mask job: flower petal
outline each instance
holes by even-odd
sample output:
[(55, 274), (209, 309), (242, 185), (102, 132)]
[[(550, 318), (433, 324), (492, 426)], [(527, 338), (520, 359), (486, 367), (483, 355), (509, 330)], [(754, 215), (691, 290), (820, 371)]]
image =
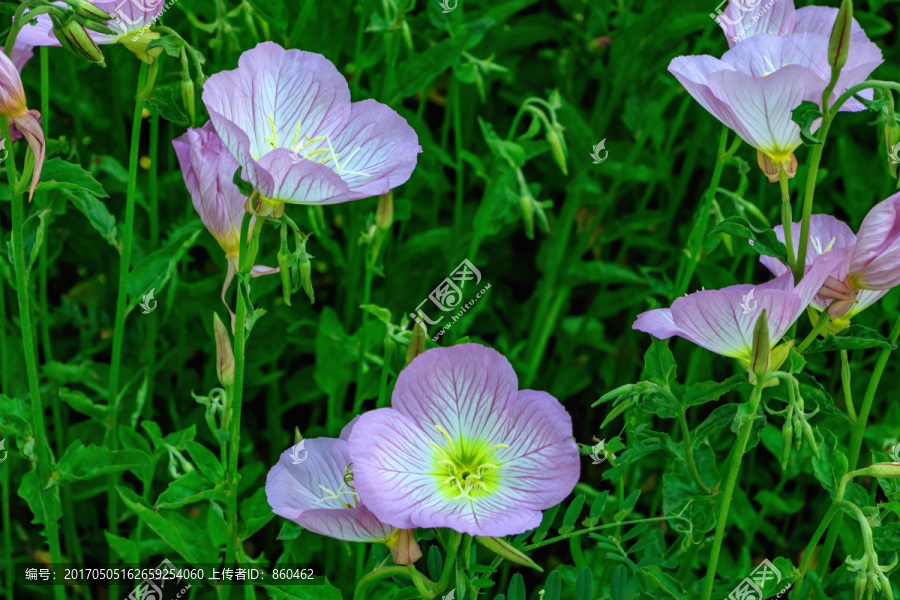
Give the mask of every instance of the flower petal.
[(659, 339), (667, 339), (677, 335), (681, 335), (681, 331), (675, 324), (673, 318), (671, 309), (667, 308), (661, 308), (644, 312), (638, 315), (632, 327), (634, 329), (650, 334)]
[(337, 500), (322, 500), (328, 493), (322, 487), (336, 492), (344, 482), (345, 469), (350, 462), (346, 441), (327, 438), (312, 438), (305, 441), (306, 459), (294, 465), (290, 449), (284, 452), (277, 463), (269, 472), (266, 483), (266, 492), (269, 503), (275, 513), (298, 523), (311, 531), (338, 539), (350, 541), (383, 541), (391, 536), (393, 528), (380, 522), (361, 502), (354, 508), (343, 508)]
[(392, 396), (392, 407), (409, 418), (425, 431), (437, 442), (443, 443), (444, 439), (434, 426), (442, 426), (455, 441), (459, 436), (494, 441), (502, 427), (500, 417), (516, 399), (518, 392), (518, 380), (512, 367), (506, 358), (497, 351), (478, 344), (469, 343), (443, 348), (434, 348), (420, 355), (400, 373)]
[(22, 134), (26, 140), (35, 158), (35, 165), (30, 189), (29, 202), (33, 196), (34, 190), (39, 182), (45, 156), (45, 152), (46, 148), (44, 136), (40, 122), (35, 116), (33, 111), (28, 111), (12, 119), (18, 129)]
[(850, 261), (849, 271), (851, 280), (860, 288), (874, 290), (887, 290), (900, 284), (900, 192), (879, 203), (871, 209), (862, 222), (857, 235), (857, 242)]
[(794, 31), (795, 13), (793, 0), (769, 0), (765, 5), (759, 0), (752, 6), (746, 0), (742, 2), (729, 2), (728, 6), (716, 20), (725, 33), (728, 40), (729, 47), (733, 48), (739, 42), (760, 34), (786, 35)]

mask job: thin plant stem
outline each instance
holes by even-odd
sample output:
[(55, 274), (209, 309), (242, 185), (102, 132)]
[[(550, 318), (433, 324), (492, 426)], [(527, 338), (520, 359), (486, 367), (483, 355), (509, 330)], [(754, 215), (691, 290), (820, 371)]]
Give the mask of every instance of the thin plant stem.
[[(856, 469), (869, 416), (879, 384), (888, 360), (892, 351), (891, 347), (883, 348), (878, 358), (872, 375), (869, 381), (858, 415), (852, 426), (848, 460), (848, 472)], [(817, 570), (820, 576), (824, 574), (832, 556), (839, 533), (843, 524), (843, 512), (836, 519), (829, 531), (821, 554)], [(895, 344), (900, 336), (900, 317), (897, 318), (891, 331), (890, 336), (891, 343)]]
[(695, 271), (699, 258), (708, 225), (709, 217), (716, 189), (718, 188), (727, 155), (726, 148), (728, 129), (724, 125), (720, 136), (714, 169), (710, 185), (704, 194), (702, 203), (697, 215), (696, 236), (692, 246), (689, 261), (675, 293), (675, 297), (680, 297), (686, 292)]
[[(155, 251), (159, 245), (160, 230), (159, 221), (159, 188), (158, 184), (159, 162), (159, 136), (160, 118), (158, 110), (154, 110), (151, 116), (150, 127), (149, 156), (151, 163), (148, 175), (148, 202), (150, 237), (149, 246), (151, 251)], [(154, 384), (156, 371), (157, 351), (156, 345), (159, 325), (157, 313), (153, 312), (149, 316), (147, 339), (147, 382), (146, 401), (142, 411), (145, 419), (152, 419), (153, 415)]]
[(703, 600), (711, 600), (714, 583), (732, 499), (744, 454), (760, 402), (766, 378), (759, 377), (748, 402), (748, 414), (742, 417), (737, 441), (732, 455), (718, 514), (715, 534), (702, 597)]
[[(120, 259), (114, 331), (108, 388), (109, 413), (105, 443), (112, 452), (118, 449), (118, 411), (119, 379), (122, 359), (127, 303), (127, 285), (132, 253), (134, 220), (136, 198), (140, 135), (144, 103), (144, 99), (141, 94), (147, 84), (148, 70), (146, 63), (141, 62), (136, 91), (135, 106), (133, 115), (129, 159), (129, 175), (126, 198), (126, 212), (123, 233), (123, 245)], [(118, 495), (115, 488), (118, 481), (118, 475), (112, 473), (109, 477), (107, 516), (110, 535), (118, 535)], [(112, 581), (110, 587), (110, 597), (118, 597), (118, 582)], [(109, 563), (114, 565), (116, 554), (110, 547)]]
[(788, 261), (789, 267), (793, 270), (796, 263), (794, 252), (792, 225), (793, 221), (788, 180), (786, 170), (779, 168), (779, 180), (782, 196), (782, 202), (781, 215)]
[(695, 482), (706, 495), (712, 493), (702, 480), (696, 466), (693, 455), (693, 447), (685, 413), (683, 410), (678, 415), (682, 433), (686, 463), (689, 471)]
[[(25, 200), (22, 194), (17, 192), (19, 185), (14, 156), (10, 149), (10, 155), (5, 162), (11, 194), (13, 233), (13, 248), (17, 296), (25, 366), (32, 410), (32, 423), (37, 462), (36, 466), (40, 489), (38, 493), (43, 507), (46, 505), (44, 498), (54, 490), (45, 490), (45, 483), (49, 480), (52, 468), (53, 456), (49, 443), (49, 437), (44, 420), (44, 410), (41, 395), (34, 325), (32, 318), (29, 279), (26, 267), (24, 244)], [(58, 522), (51, 518), (43, 525), (50, 550), (51, 563), (58, 567), (62, 566)], [(12, 148), (9, 120), (0, 116), (0, 132), (7, 148)], [(55, 600), (63, 600), (65, 596), (65, 586), (53, 586)]]
[(804, 353), (817, 337), (820, 332), (827, 326), (831, 319), (829, 311), (827, 309), (822, 311), (812, 330), (796, 349), (798, 353)]

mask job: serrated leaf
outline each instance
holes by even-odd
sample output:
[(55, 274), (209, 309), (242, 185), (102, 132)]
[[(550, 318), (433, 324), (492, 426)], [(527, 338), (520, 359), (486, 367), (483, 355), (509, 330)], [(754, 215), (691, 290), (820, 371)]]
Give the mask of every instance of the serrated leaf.
[(41, 180), (35, 189), (41, 191), (58, 190), (62, 189), (69, 190), (79, 190), (99, 198), (105, 198), (109, 196), (100, 183), (94, 178), (92, 174), (85, 170), (79, 165), (65, 161), (57, 157), (44, 162), (41, 173)]
[(651, 346), (644, 355), (644, 368), (647, 379), (664, 387), (668, 387), (670, 382), (675, 379), (677, 370), (677, 364), (667, 342), (656, 338), (652, 338)]
[(133, 450), (111, 451), (104, 446), (91, 445), (85, 446), (80, 440), (76, 440), (68, 447), (55, 466), (53, 477), (57, 484), (61, 485), (74, 481), (80, 481), (111, 473), (115, 473), (134, 468), (144, 468), (150, 466), (150, 457), (145, 453)]
[(688, 388), (684, 394), (682, 399), (684, 406), (689, 407), (698, 406), (710, 402), (718, 400), (722, 396), (742, 384), (747, 383), (747, 378), (743, 375), (735, 375), (722, 382), (706, 381), (693, 384)]
[(850, 350), (880, 348), (896, 349), (896, 344), (892, 343), (889, 338), (883, 336), (873, 329), (858, 325), (852, 325), (837, 334), (830, 334), (823, 339), (818, 339), (812, 343), (806, 351), (806, 354), (844, 350)]
[(79, 391), (70, 390), (66, 388), (60, 388), (59, 393), (60, 399), (67, 403), (72, 409), (91, 418), (104, 425), (108, 424), (109, 407), (104, 404), (99, 404), (93, 401), (85, 394)]
[(65, 190), (64, 195), (88, 220), (91, 226), (112, 246), (120, 253), (122, 249), (122, 244), (118, 237), (115, 218), (110, 212), (106, 205), (95, 196), (82, 190)]
[(836, 437), (830, 430), (824, 428), (819, 430), (824, 438), (819, 446), (819, 454), (818, 458), (813, 457), (812, 464), (815, 476), (830, 495), (833, 500), (841, 479), (848, 469), (848, 461), (845, 455), (839, 450)]
[(759, 254), (773, 257), (787, 265), (787, 255), (785, 245), (779, 241), (773, 229), (759, 229), (750, 224), (746, 219), (739, 217), (730, 217), (722, 221), (713, 231), (712, 234), (722, 233), (743, 239), (748, 239), (751, 243), (751, 247)]
[(202, 474), (214, 483), (221, 483), (224, 479), (224, 468), (217, 457), (209, 450), (204, 446), (192, 440), (187, 440), (184, 445), (191, 458), (197, 466)]
[(193, 503), (212, 498), (224, 496), (222, 486), (215, 484), (200, 472), (193, 469), (171, 482), (165, 491), (157, 498), (156, 509), (170, 508), (178, 508)]

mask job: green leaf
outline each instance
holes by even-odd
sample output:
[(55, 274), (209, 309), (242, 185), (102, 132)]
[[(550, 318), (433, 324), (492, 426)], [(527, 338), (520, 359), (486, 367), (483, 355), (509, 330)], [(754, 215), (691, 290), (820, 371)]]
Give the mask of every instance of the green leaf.
[(410, 58), (398, 64), (392, 81), (402, 82), (400, 89), (394, 92), (390, 104), (395, 104), (407, 97), (427, 88), (430, 82), (454, 65), (462, 54), (470, 40), (470, 35), (461, 35), (441, 41), (422, 52), (411, 53)]
[(527, 600), (527, 599), (523, 576), (519, 573), (515, 573), (511, 579), (510, 582), (507, 594), (507, 600)]
[(543, 573), (543, 569), (537, 565), (534, 561), (509, 542), (503, 539), (495, 537), (475, 536), (476, 541), (492, 552), (503, 558), (515, 564), (529, 567)]
[(846, 457), (838, 448), (836, 436), (828, 429), (820, 429), (823, 439), (818, 449), (819, 453), (819, 458), (812, 457), (812, 464), (815, 476), (830, 495), (833, 500), (841, 479), (848, 469), (848, 461)]
[(787, 265), (786, 246), (777, 239), (775, 232), (771, 229), (759, 229), (750, 224), (746, 219), (739, 217), (729, 217), (721, 222), (711, 234), (726, 234), (736, 237), (749, 240), (753, 249), (759, 254), (773, 257)]
[(582, 567), (577, 573), (575, 587), (575, 600), (594, 600), (593, 589), (593, 577), (590, 569), (586, 567)]
[[(30, 271), (38, 258), (39, 252), (43, 242), (46, 229), (46, 220), (52, 212), (48, 209), (44, 209), (36, 212), (28, 217), (23, 225), (24, 235), (24, 254), (26, 258), (27, 266), (26, 271)], [(13, 255), (12, 246), (12, 241), (8, 242), (10, 255)]]
[(36, 186), (36, 191), (45, 191), (61, 189), (66, 190), (78, 190), (99, 198), (105, 198), (109, 196), (100, 183), (96, 181), (91, 173), (82, 169), (79, 165), (67, 162), (57, 157), (46, 161), (42, 167), (40, 183)]
[(118, 237), (115, 218), (110, 212), (106, 205), (95, 196), (82, 190), (64, 192), (65, 197), (87, 218), (91, 226), (112, 246), (121, 254), (122, 244)]
[(769, 512), (779, 514), (794, 514), (800, 511), (804, 506), (803, 499), (786, 497), (767, 490), (762, 490), (755, 495), (754, 500), (761, 506), (766, 508)]
[(745, 375), (735, 375), (722, 382), (708, 381), (692, 384), (685, 392), (682, 399), (684, 406), (689, 407), (698, 406), (709, 402), (716, 401), (724, 395), (740, 385), (747, 383), (747, 379)]
[(31, 418), (31, 408), (29, 403), (24, 400), (17, 398), (11, 398), (0, 393), (0, 434), (7, 435), (14, 435), (21, 438), (29, 438), (32, 436)]
[(176, 58), (180, 57), (184, 45), (184, 41), (176, 36), (166, 35), (151, 41), (147, 46), (147, 52), (158, 47), (163, 48), (164, 52), (171, 57)]
[(61, 485), (74, 481), (80, 481), (112, 473), (120, 472), (127, 469), (148, 467), (151, 461), (149, 456), (142, 452), (133, 450), (111, 451), (104, 446), (98, 446), (94, 445), (84, 446), (80, 440), (75, 440), (66, 450), (55, 466), (53, 477), (57, 484)]
[(18, 496), (25, 500), (35, 517), (32, 523), (43, 525), (53, 522), (57, 522), (62, 516), (62, 511), (59, 493), (59, 487), (55, 486), (43, 491), (36, 469), (31, 469), (22, 478), (18, 490)]
[(157, 498), (156, 509), (169, 508), (176, 508), (211, 498), (223, 497), (223, 486), (215, 484), (200, 472), (195, 470), (188, 472), (171, 482), (165, 491)]
[(559, 530), (560, 535), (566, 535), (575, 529), (575, 524), (582, 510), (585, 498), (583, 494), (578, 494), (568, 506), (563, 518), (562, 525)]
[(292, 521), (285, 520), (282, 524), (282, 526), (276, 539), (280, 541), (288, 541), (293, 540), (300, 536), (303, 531), (302, 527), (298, 524)]
[(241, 539), (246, 540), (258, 531), (274, 518), (275, 514), (268, 502), (265, 487), (259, 487), (255, 493), (249, 498), (243, 501), (240, 508), (241, 534)]
[(667, 342), (656, 338), (652, 338), (651, 346), (644, 355), (644, 368), (647, 379), (664, 387), (668, 387), (671, 381), (676, 378), (677, 365), (669, 347)]
[[(679, 582), (669, 574), (665, 572), (658, 566), (649, 566), (641, 568), (641, 573), (647, 577), (655, 587), (662, 591), (664, 597), (670, 597), (679, 600), (690, 600), (690, 595), (685, 592)], [(660, 594), (653, 597), (659, 598)]]
[(852, 325), (837, 334), (830, 334), (823, 339), (818, 339), (811, 344), (805, 354), (843, 350), (851, 350), (875, 348), (881, 348), (896, 349), (896, 344), (893, 344), (890, 340), (873, 329), (858, 325)]
[(157, 512), (147, 506), (139, 496), (129, 489), (122, 486), (116, 486), (117, 491), (128, 509), (135, 513), (144, 523), (186, 560), (193, 564), (211, 563), (215, 562), (219, 552), (205, 528), (196, 522), (171, 511)]
[(561, 588), (561, 577), (558, 570), (554, 570), (550, 574), (547, 579), (543, 589), (544, 593), (542, 600), (560, 600)]
[(197, 228), (186, 238), (172, 240), (164, 247), (151, 254), (135, 265), (128, 277), (127, 287), (130, 300), (129, 311), (138, 305), (142, 296), (154, 289), (158, 294), (175, 272), (180, 261), (192, 246), (203, 229)]
[(325, 580), (325, 578), (318, 576), (315, 581), (324, 581), (325, 585), (294, 584), (290, 583), (267, 583), (261, 584), (259, 586), (273, 593), (272, 598), (278, 600), (342, 600), (340, 591)]
[(811, 128), (816, 120), (823, 117), (818, 105), (814, 102), (806, 100), (793, 110), (791, 114), (793, 121), (799, 125), (801, 139), (805, 145), (814, 145), (823, 144), (822, 140), (817, 137), (812, 133)]
[(191, 458), (197, 466), (202, 474), (214, 483), (222, 483), (224, 479), (224, 468), (214, 454), (204, 446), (192, 440), (187, 440), (184, 445)]
[(542, 515), (542, 520), (535, 533), (532, 538), (535, 543), (542, 541), (546, 536), (553, 523), (558, 512), (560, 510), (561, 504), (544, 511)]
[(97, 404), (80, 391), (69, 390), (68, 388), (60, 388), (59, 393), (60, 399), (67, 403), (72, 409), (91, 418), (105, 426), (108, 422), (109, 407), (104, 404)]

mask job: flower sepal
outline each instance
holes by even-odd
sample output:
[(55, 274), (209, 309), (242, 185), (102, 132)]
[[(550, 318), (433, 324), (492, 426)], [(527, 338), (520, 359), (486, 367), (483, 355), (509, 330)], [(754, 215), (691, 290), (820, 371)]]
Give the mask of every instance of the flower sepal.
[(74, 19), (71, 15), (67, 18), (62, 18), (53, 12), (50, 17), (53, 22), (53, 31), (62, 46), (77, 57), (105, 68), (105, 57), (95, 42), (90, 36), (83, 25)]
[(411, 565), (422, 557), (422, 552), (414, 536), (414, 530), (410, 529), (397, 529), (395, 528), (391, 536), (384, 541), (390, 552), (394, 563), (400, 565)]
[(148, 64), (153, 64), (164, 50), (164, 46), (156, 46), (148, 50), (149, 44), (161, 37), (161, 33), (154, 31), (144, 31), (136, 35), (127, 34), (118, 41), (120, 43), (135, 54), (139, 60)]

